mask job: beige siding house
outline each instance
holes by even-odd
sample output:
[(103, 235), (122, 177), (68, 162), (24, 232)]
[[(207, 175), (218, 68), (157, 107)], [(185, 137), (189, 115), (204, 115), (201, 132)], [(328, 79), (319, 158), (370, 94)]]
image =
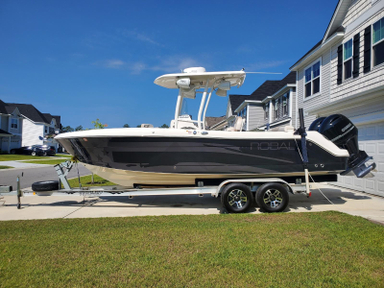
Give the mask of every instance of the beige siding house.
[(353, 177), (340, 177), (338, 183), (343, 186), (368, 192), (374, 194), (384, 196), (384, 0), (339, 0), (333, 16), (321, 41), (290, 68), (297, 73), (297, 107), (304, 109), (306, 125), (307, 128), (314, 119), (335, 114), (343, 114), (352, 120), (359, 130), (359, 146), (374, 158), (378, 168), (374, 178), (360, 179)]

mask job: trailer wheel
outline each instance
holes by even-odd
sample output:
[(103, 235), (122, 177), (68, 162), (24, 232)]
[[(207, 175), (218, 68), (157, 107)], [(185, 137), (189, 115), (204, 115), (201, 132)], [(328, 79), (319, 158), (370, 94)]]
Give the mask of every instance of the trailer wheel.
[(265, 183), (259, 187), (256, 193), (256, 202), (260, 208), (267, 212), (280, 212), (284, 210), (287, 206), (289, 201), (289, 197), (288, 192), (286, 187), (281, 184), (277, 183)]
[(37, 192), (44, 191), (49, 191), (58, 190), (59, 188), (59, 181), (55, 180), (49, 180), (45, 181), (41, 181), (35, 182), (32, 184), (32, 190)]
[(248, 211), (251, 206), (253, 202), (253, 195), (250, 189), (247, 185), (240, 183), (232, 183), (225, 186), (223, 191), (221, 195), (221, 200), (223, 205), (229, 212), (234, 213), (242, 213)]

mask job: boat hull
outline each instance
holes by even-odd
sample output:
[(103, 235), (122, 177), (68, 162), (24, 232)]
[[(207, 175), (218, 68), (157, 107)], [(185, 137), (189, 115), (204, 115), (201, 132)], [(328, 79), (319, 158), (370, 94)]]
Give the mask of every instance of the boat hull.
[[(170, 136), (166, 137), (140, 136), (99, 136), (85, 137), (86, 134), (81, 137), (62, 137), (57, 139), (64, 147), (90, 170), (96, 174), (117, 184), (131, 187), (135, 185), (195, 185), (197, 181), (205, 179), (224, 179), (237, 178), (302, 176), (304, 167), (299, 152), (299, 139), (294, 137), (263, 139), (242, 139), (206, 137), (180, 137)], [(308, 169), (314, 175), (335, 175), (346, 170), (348, 155), (335, 155), (308, 139)]]

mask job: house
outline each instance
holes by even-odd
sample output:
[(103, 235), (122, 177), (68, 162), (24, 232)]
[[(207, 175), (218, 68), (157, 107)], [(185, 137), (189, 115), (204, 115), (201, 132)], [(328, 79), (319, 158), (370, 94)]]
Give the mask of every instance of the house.
[(266, 81), (250, 95), (229, 95), (226, 115), (229, 123), (234, 117), (233, 115), (241, 116), (245, 121), (244, 122), (243, 130), (249, 131), (252, 130), (284, 130), (284, 126), (293, 126), (294, 124), (293, 120), (296, 118), (296, 72), (291, 72), (286, 77), (281, 80), (272, 80)]
[(22, 140), (22, 128), (23, 118), (20, 113), (17, 107), (11, 107), (7, 105), (7, 104), (0, 100), (0, 152), (4, 152), (9, 153), (12, 148), (17, 148), (21, 146)]
[[(46, 145), (53, 146), (58, 150), (59, 144), (52, 138), (56, 134), (60, 132), (60, 116), (53, 116), (48, 113), (42, 113), (31, 104), (5, 103), (1, 101), (0, 104), (0, 110), (2, 106), (8, 114), (10, 118), (8, 122), (4, 120), (4, 124), (9, 122), (10, 129), (5, 131), (12, 134), (11, 143), (7, 147), (6, 140), (1, 140), (4, 142), (2, 150), (8, 152), (13, 148), (17, 148), (22, 146), (39, 145)], [(4, 139), (3, 135), (2, 139)], [(2, 121), (3, 123), (3, 116)]]
[(344, 176), (339, 178), (339, 184), (346, 187), (384, 196), (384, 0), (339, 0), (331, 20), (321, 40), (289, 69), (297, 73), (296, 85), (297, 89), (298, 107), (304, 109), (306, 128), (317, 118), (339, 113), (348, 117), (359, 129), (359, 146), (373, 157), (377, 165), (377, 172), (374, 178), (362, 179)]

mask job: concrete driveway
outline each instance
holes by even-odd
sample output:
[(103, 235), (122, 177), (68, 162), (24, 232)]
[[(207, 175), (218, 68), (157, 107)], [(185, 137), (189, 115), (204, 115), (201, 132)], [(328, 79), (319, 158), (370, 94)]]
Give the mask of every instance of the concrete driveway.
[[(48, 219), (53, 218), (83, 218), (106, 217), (123, 217), (157, 215), (182, 215), (187, 214), (191, 215), (214, 214), (223, 213), (220, 200), (209, 196), (199, 197), (194, 195), (180, 196), (146, 196), (130, 199), (126, 196), (103, 196), (92, 198), (86, 198), (79, 196), (65, 195), (61, 196), (26, 196), (21, 198), (22, 208), (17, 210), (17, 196), (0, 196), (0, 220)], [(290, 203), (286, 212), (314, 212), (335, 210), (362, 217), (384, 225), (384, 198), (326, 184), (321, 184), (320, 189), (334, 204), (329, 203), (318, 190), (312, 190), (312, 195), (309, 199), (303, 195), (290, 195)], [(249, 213), (256, 214), (261, 213), (258, 208), (253, 208)]]

